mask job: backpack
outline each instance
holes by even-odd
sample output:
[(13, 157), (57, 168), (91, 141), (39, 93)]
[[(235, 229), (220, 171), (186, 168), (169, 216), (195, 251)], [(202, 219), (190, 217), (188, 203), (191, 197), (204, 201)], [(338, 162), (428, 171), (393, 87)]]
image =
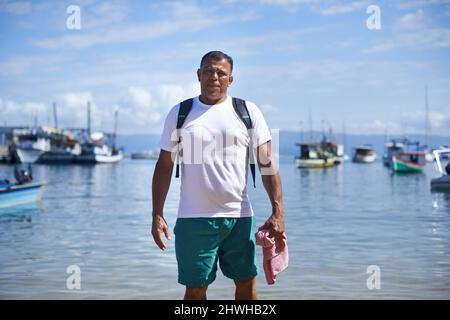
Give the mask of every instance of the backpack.
[[(176, 126), (178, 138), (178, 143), (177, 147), (178, 149), (177, 154), (176, 173), (175, 177), (178, 178), (179, 176), (179, 146), (181, 141), (181, 137), (179, 135), (179, 129), (181, 129), (192, 107), (193, 103), (193, 98), (191, 98), (181, 102), (177, 120), (177, 126)], [(253, 129), (253, 124), (248, 111), (245, 101), (241, 99), (233, 97), (232, 102), (234, 110), (245, 125), (248, 131)], [(254, 187), (256, 187), (255, 180), (255, 165), (253, 157), (252, 144), (252, 135), (249, 131), (250, 140), (249, 144), (250, 170), (252, 175), (253, 183)]]

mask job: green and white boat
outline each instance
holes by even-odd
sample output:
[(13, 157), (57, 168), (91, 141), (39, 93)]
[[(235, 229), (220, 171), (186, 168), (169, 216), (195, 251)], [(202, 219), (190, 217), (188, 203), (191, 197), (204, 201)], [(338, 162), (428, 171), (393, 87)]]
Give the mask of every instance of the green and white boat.
[(415, 151), (404, 151), (392, 156), (392, 160), (391, 167), (393, 172), (412, 173), (418, 173), (423, 172), (426, 165), (425, 152)]

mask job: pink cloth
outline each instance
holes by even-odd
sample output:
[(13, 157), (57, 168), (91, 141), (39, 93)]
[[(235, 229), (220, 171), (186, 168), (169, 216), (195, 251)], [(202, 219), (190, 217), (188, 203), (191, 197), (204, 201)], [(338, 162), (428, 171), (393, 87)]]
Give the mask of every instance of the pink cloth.
[(267, 283), (270, 285), (275, 283), (277, 275), (285, 269), (288, 265), (288, 254), (287, 239), (285, 233), (283, 233), (283, 237), (277, 241), (275, 245), (275, 239), (269, 237), (269, 231), (265, 229), (261, 229), (255, 234), (256, 238), (256, 244), (262, 246), (263, 250), (263, 266)]

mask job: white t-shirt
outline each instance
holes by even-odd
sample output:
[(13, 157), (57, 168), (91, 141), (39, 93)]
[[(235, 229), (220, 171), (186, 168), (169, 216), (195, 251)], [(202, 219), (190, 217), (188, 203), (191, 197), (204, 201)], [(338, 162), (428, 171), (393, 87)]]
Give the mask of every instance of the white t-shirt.
[[(261, 112), (254, 103), (246, 101), (246, 105), (253, 124), (253, 130), (249, 133), (245, 125), (234, 110), (230, 96), (224, 102), (214, 105), (203, 104), (196, 96), (193, 101), (193, 105), (180, 131), (182, 154), (180, 158), (181, 176), (181, 192), (178, 213), (178, 217), (182, 218), (201, 217), (245, 217), (253, 215), (253, 211), (247, 195), (248, 148), (251, 134), (254, 148), (271, 140), (271, 134)], [(176, 125), (180, 104), (176, 104), (170, 111), (166, 119), (162, 136), (160, 142), (160, 148), (170, 152), (177, 150), (177, 143)]]

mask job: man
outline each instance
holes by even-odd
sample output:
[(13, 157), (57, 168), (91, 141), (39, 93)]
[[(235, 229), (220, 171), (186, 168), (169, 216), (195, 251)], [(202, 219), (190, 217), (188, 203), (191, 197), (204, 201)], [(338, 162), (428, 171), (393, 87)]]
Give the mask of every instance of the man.
[[(271, 135), (262, 114), (255, 105), (247, 101), (246, 105), (253, 124), (252, 137), (237, 113), (233, 110), (232, 99), (227, 94), (228, 87), (233, 83), (233, 59), (220, 51), (211, 51), (202, 58), (197, 74), (201, 87), (201, 95), (193, 99), (192, 108), (185, 120), (183, 127), (184, 133), (181, 140), (182, 162), (181, 193), (177, 220), (174, 230), (175, 236), (175, 245), (178, 267), (178, 282), (186, 286), (185, 299), (206, 299), (207, 287), (215, 280), (218, 261), (222, 271), (226, 277), (233, 279), (236, 287), (235, 299), (256, 299), (256, 281), (257, 269), (255, 255), (255, 231), (253, 212), (247, 194), (247, 170), (249, 158), (248, 148), (252, 140), (252, 148), (256, 148), (258, 165), (262, 175), (262, 180), (272, 205), (272, 213), (263, 226), (276, 240), (281, 238), (284, 231), (284, 211), (283, 207), (281, 181), (271, 154)], [(161, 149), (155, 168), (152, 185), (153, 210), (152, 233), (155, 242), (162, 251), (166, 248), (162, 235), (170, 239), (169, 228), (163, 217), (163, 207), (170, 183), (175, 156), (180, 155), (177, 151), (178, 137), (175, 133), (180, 103), (172, 108), (166, 119), (160, 145)], [(194, 158), (199, 157), (197, 146), (201, 147), (200, 157), (202, 161), (190, 161), (190, 153), (194, 146)]]

